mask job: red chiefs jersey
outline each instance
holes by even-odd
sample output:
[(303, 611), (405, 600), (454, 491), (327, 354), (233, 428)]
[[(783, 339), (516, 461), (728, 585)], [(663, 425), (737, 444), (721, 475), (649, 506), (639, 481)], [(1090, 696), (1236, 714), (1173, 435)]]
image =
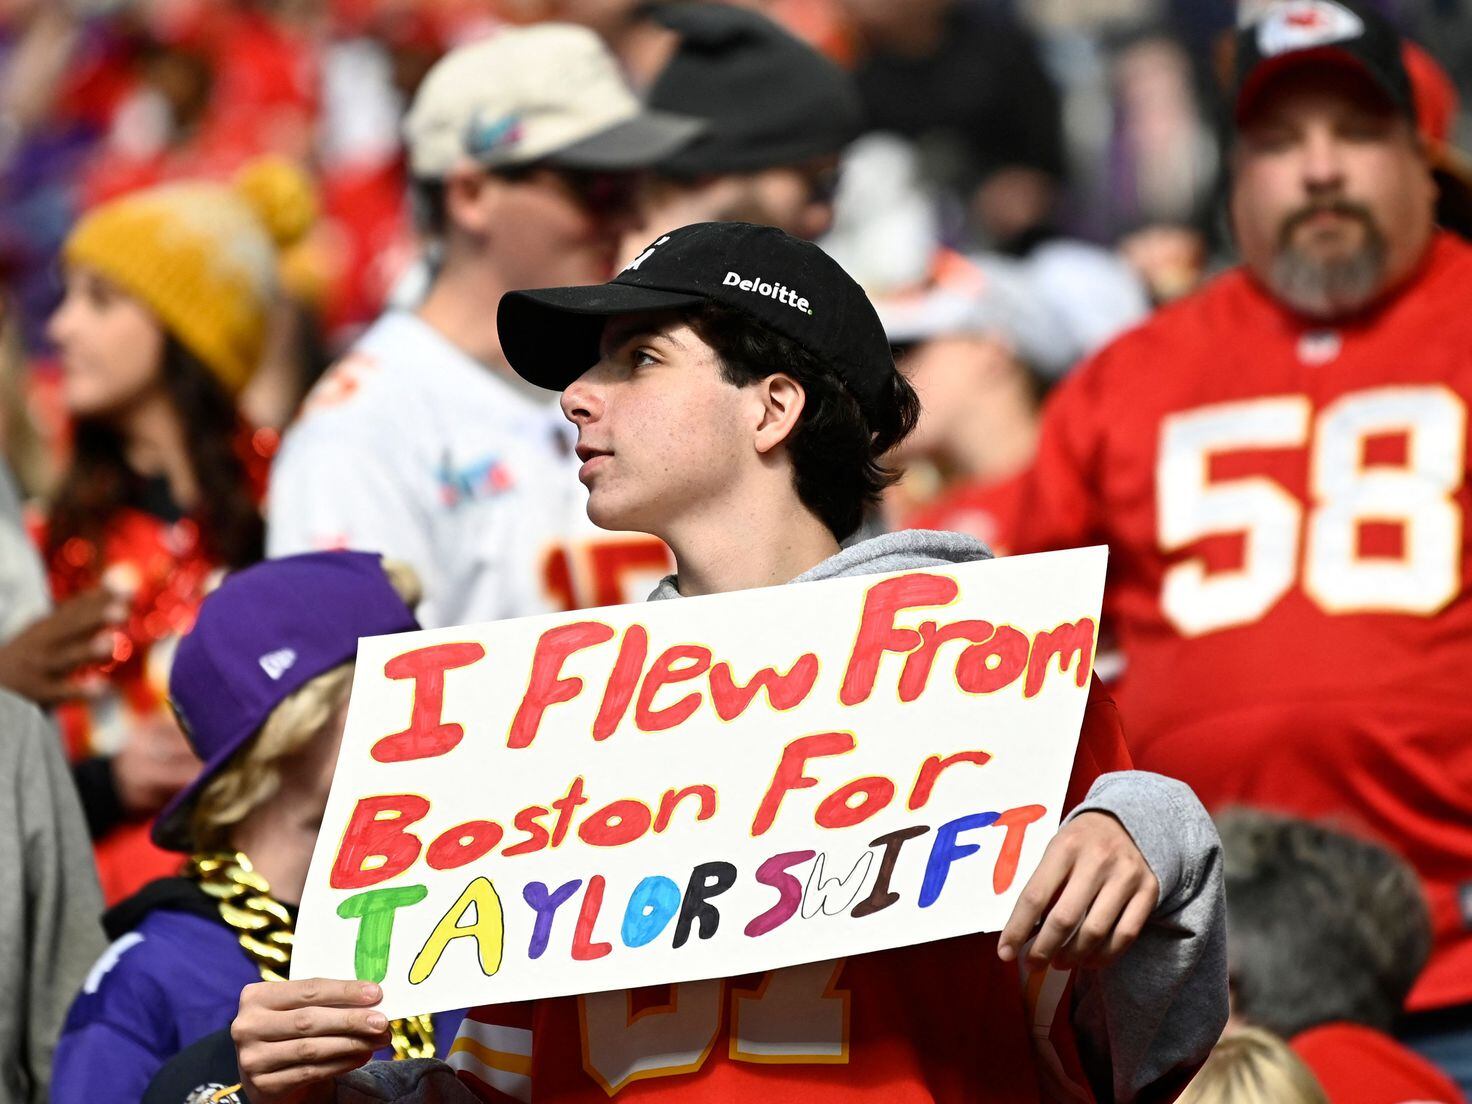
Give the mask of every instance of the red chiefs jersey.
[(1350, 821), (1400, 850), (1423, 877), (1433, 914), (1436, 949), (1410, 1004), (1424, 1009), (1472, 1000), (1472, 654), (1467, 413), (1472, 396), (1472, 246), (1439, 233), (1416, 275), (1384, 307), (1339, 327), (1315, 326), (1287, 312), (1238, 269), (1110, 345), (1063, 384), (1049, 406), (1016, 537), (1019, 552), (1107, 541), (1112, 555), (1104, 608), (1127, 662), (1115, 692), (1137, 766), (1183, 779), (1213, 808), (1234, 802)]
[(1463, 1104), (1463, 1095), (1455, 1084), (1435, 1066), (1388, 1035), (1360, 1024), (1332, 1023), (1306, 1030), (1290, 1039), (1290, 1047), (1314, 1073), (1331, 1104)]
[(903, 528), (962, 532), (975, 537), (999, 556), (1011, 552), (1014, 531), (1023, 502), (1024, 475), (1018, 474), (1001, 480), (968, 482), (952, 487), (906, 516), (903, 523)]
[[(475, 1009), (468, 1013), (447, 1060), (465, 1084), (484, 1100), (592, 1104), (616, 1095), (625, 1100), (678, 1100), (685, 1104), (750, 1100), (873, 1101), (900, 1104), (985, 1101), (989, 1104), (1035, 1104), (1043, 1099), (1092, 1101), (1077, 1055), (1070, 1019), (1070, 976), (1050, 968), (1027, 976), (997, 958), (997, 935), (964, 937), (746, 976)], [(1080, 802), (1100, 773), (1131, 768), (1114, 703), (1093, 683), (1067, 796), (1069, 808)]]
[[(80, 536), (69, 539), (47, 557), (48, 582), (57, 602), (97, 586), (104, 577), (131, 590), (128, 620), (114, 632), (112, 657), (91, 671), (106, 677), (107, 691), (99, 696), (63, 702), (55, 713), (70, 761), (119, 753), (134, 729), (154, 725), (176, 726), (168, 701), (168, 676), (178, 639), (192, 628), (199, 604), (224, 568), (209, 550), (195, 518), (170, 520), (139, 508), (125, 507), (113, 512), (95, 548)], [(93, 843), (100, 883), (108, 905), (129, 897), (152, 880), (177, 873), (181, 856), (155, 847), (149, 836), (151, 822), (132, 820), (121, 823)], [(241, 429), (235, 446), (255, 498), (260, 499), (275, 440), (274, 432)], [(48, 546), (46, 525), (33, 525), (33, 538), (42, 550)]]

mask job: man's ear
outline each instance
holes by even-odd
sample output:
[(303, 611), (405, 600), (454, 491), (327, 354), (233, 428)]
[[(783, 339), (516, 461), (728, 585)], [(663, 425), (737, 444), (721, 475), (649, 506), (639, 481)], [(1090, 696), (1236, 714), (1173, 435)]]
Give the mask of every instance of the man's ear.
[(753, 439), (758, 454), (767, 454), (789, 439), (805, 407), (805, 391), (794, 378), (784, 373), (774, 373), (753, 386), (761, 403), (761, 416)]
[(505, 182), (489, 174), (467, 166), (453, 169), (445, 179), (445, 212), (449, 226), (468, 234), (483, 235), (489, 230)]

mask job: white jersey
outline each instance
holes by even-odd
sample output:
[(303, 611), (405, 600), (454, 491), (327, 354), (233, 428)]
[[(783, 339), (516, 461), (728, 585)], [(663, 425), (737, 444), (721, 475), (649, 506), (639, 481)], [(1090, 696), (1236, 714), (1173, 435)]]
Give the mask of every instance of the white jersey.
[(576, 431), (562, 416), (555, 397), (510, 380), (466, 355), (416, 315), (392, 310), (379, 319), (313, 389), (296, 424), (288, 431), (272, 472), (268, 512), (268, 555), (336, 548), (373, 551), (408, 562), (419, 572), (426, 594), (418, 615), (426, 628), (642, 600), (670, 566), (669, 553), (661, 543), (645, 535), (605, 533), (589, 523), (573, 445)]

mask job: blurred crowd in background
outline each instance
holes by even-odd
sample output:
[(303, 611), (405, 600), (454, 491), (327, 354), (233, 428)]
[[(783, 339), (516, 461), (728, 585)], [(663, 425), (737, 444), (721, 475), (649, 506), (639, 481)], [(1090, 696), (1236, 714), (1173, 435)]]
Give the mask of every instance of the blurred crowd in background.
[[(944, 329), (995, 338), (989, 351), (969, 342), (970, 368), (987, 389), (1020, 392), (1003, 400), (1009, 427), (992, 455), (963, 457), (941, 448), (918, 464), (898, 509), (921, 508), (952, 474), (1003, 474), (1026, 461), (1030, 399), (1099, 345), (1231, 258), (1221, 206), (1224, 93), (1230, 82), (1231, 28), (1255, 6), (1216, 0), (752, 0), (747, 3), (853, 72), (862, 102), (861, 133), (842, 165), (817, 165), (812, 185), (839, 192), (833, 251), (874, 295), (892, 299), (901, 339)], [(284, 299), (273, 306), (266, 352), (240, 402), (266, 449), (315, 379), (388, 302), (411, 303), (423, 284), (423, 255), (407, 205), (401, 120), (422, 76), (445, 51), (506, 25), (556, 19), (590, 26), (617, 52), (635, 89), (648, 90), (670, 50), (654, 4), (623, 0), (7, 0), (0, 12), (0, 278), (3, 282), (3, 447), (27, 499), (55, 491), (68, 428), (45, 324), (62, 297), (60, 245), (82, 211), (131, 190), (176, 179), (226, 179), (254, 158), (277, 154), (310, 174), (307, 221), (282, 263)], [(1440, 68), (1424, 80), (1443, 139), (1469, 133), (1455, 90), (1472, 80), (1472, 23), (1457, 0), (1388, 0), (1382, 5), (1415, 40), (1430, 43)], [(914, 293), (936, 287), (956, 293), (921, 302)], [(1014, 379), (998, 365), (1015, 359), (1025, 371)], [(960, 316), (981, 300), (985, 321)]]
[[(636, 178), (569, 177), (581, 203), (625, 221), (603, 273), (571, 270), (564, 282), (596, 281), (634, 259), (655, 233), (699, 216), (769, 221), (821, 242), (869, 292), (927, 413), (895, 457), (906, 473), (870, 526), (963, 529), (1008, 552), (1047, 394), (1083, 359), (1236, 261), (1222, 203), (1230, 133), (1234, 29), (1264, 4), (1229, 0), (748, 0), (740, 5), (826, 56), (801, 97), (773, 77), (786, 37), (749, 48), (744, 31), (689, 15), (699, 5), (615, 0), (0, 0), (0, 453), (0, 512), (22, 519), (40, 557), (29, 585), (8, 573), (0, 608), (0, 683), (55, 711), (112, 904), (178, 864), (178, 856), (138, 848), (150, 817), (201, 769), (164, 702), (170, 651), (218, 571), (253, 563), (273, 540), (261, 517), (273, 460), (306, 399), (326, 409), (356, 386), (351, 370), (318, 382), (386, 308), (418, 306), (444, 264), (445, 192), (404, 147), (410, 104), (438, 59), (505, 26), (557, 21), (589, 27), (615, 55), (629, 85), (658, 109), (719, 121), (720, 149), (695, 144)], [(1430, 924), (1413, 875), (1387, 851), (1302, 823), (1243, 814), (1225, 825), (1237, 1013), (1251, 1029), (1206, 1068), (1285, 1061), (1264, 1029), (1291, 1041), (1337, 1104), (1365, 1086), (1333, 1083), (1344, 1054), (1383, 1048), (1430, 948)], [(1406, 34), (1418, 127), (1447, 173), (1470, 180), (1456, 150), (1472, 146), (1472, 120), (1457, 92), (1472, 87), (1472, 4), (1463, 0), (1386, 0), (1376, 6)], [(178, 421), (125, 439), (88, 421), (110, 403), (106, 373), (64, 381), (56, 347), (70, 339), (85, 365), (87, 340), (140, 345), (137, 373), (164, 372)], [(98, 340), (77, 315), (112, 293), (87, 273), (128, 267), (157, 292), (148, 305), (166, 323), (161, 340), (122, 328)], [(145, 269), (158, 241), (206, 230), (228, 265), (262, 277), (217, 278), (221, 266), (166, 273)], [(438, 493), (451, 503), (499, 477), (493, 469), (441, 473)], [(567, 562), (547, 569), (572, 606), (639, 598), (605, 589), (579, 596)], [(137, 459), (172, 433), (185, 473)], [(1414, 1080), (1430, 1068), (1399, 1048), (1385, 1062)], [(473, 604), (422, 618), (426, 624), (495, 615)], [(1312, 1075), (1303, 1096), (1198, 1095), (1197, 1100), (1316, 1099)], [(1443, 224), (1472, 231), (1449, 188)], [(724, 73), (715, 92), (688, 76), (691, 65)], [(110, 202), (148, 195), (108, 223)], [(124, 505), (149, 521), (117, 521)]]

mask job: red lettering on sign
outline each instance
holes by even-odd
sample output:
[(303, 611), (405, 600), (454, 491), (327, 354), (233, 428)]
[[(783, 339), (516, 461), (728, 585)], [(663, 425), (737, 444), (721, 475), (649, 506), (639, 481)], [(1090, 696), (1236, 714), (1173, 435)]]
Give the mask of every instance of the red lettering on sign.
[(602, 741), (612, 734), (621, 722), (634, 695), (647, 655), (648, 633), (642, 625), (635, 624), (626, 629), (617, 659), (608, 681), (600, 708), (594, 723), (593, 736), (595, 740)]
[(548, 845), (550, 838), (549, 832), (540, 822), (540, 818), (546, 816), (550, 810), (540, 806), (530, 806), (518, 812), (514, 819), (514, 826), (527, 835), (527, 839), (502, 851), (503, 856), (512, 856), (539, 851)]
[(1047, 810), (1041, 805), (1028, 805), (1007, 810), (993, 824), (1004, 827), (1006, 832), (993, 872), (993, 891), (998, 894), (1004, 893), (1011, 885), (1015, 877), (1027, 827), (1042, 817)]
[(1078, 687), (1086, 686), (1091, 675), (1095, 627), (1094, 619), (1084, 618), (1075, 623), (1061, 625), (1053, 630), (1038, 633), (1033, 639), (1024, 692), (1025, 697), (1033, 697), (1041, 690), (1052, 658), (1057, 655), (1059, 672), (1066, 673), (1071, 661), (1077, 658), (1075, 678)]
[(931, 796), (934, 785), (942, 772), (949, 767), (958, 763), (967, 762), (980, 766), (989, 761), (991, 757), (987, 752), (978, 751), (963, 751), (943, 758), (933, 755), (927, 758), (922, 764), (906, 807), (913, 812), (927, 803)]
[[(426, 816), (430, 809), (430, 802), (420, 795), (397, 794), (361, 798), (355, 806), (330, 874), (330, 886), (339, 889), (360, 889), (392, 878), (408, 869), (418, 857), (422, 847), (421, 840), (407, 831), (407, 827)], [(370, 860), (383, 860), (370, 866)]]
[(800, 657), (785, 674), (779, 674), (773, 667), (760, 668), (744, 686), (735, 683), (728, 663), (722, 662), (715, 665), (710, 672), (710, 687), (713, 707), (722, 720), (730, 721), (743, 713), (760, 690), (765, 689), (770, 703), (775, 710), (784, 711), (793, 708), (805, 700), (811, 691), (819, 672), (819, 661), (813, 653), (807, 653)]
[(880, 661), (885, 652), (908, 653), (922, 642), (916, 630), (894, 627), (894, 616), (900, 610), (913, 607), (943, 605), (953, 601), (960, 590), (954, 580), (943, 576), (915, 574), (886, 580), (875, 585), (867, 592), (859, 628), (840, 692), (840, 700), (845, 706), (864, 702), (872, 693)]
[(751, 833), (754, 837), (763, 834), (772, 826), (785, 794), (790, 790), (808, 788), (817, 784), (817, 780), (803, 773), (808, 759), (843, 754), (854, 749), (856, 742), (854, 736), (847, 732), (827, 732), (801, 737), (789, 743), (784, 749), (782, 757), (753, 821)]
[(567, 658), (579, 651), (607, 641), (614, 635), (614, 629), (600, 622), (584, 621), (555, 627), (544, 632), (539, 640), (534, 654), (528, 688), (513, 719), (507, 743), (508, 748), (521, 748), (529, 746), (535, 737), (545, 710), (551, 705), (572, 700), (583, 690), (583, 679), (576, 677), (560, 678), (561, 667)]
[(664, 709), (652, 711), (651, 707), (655, 694), (664, 686), (694, 679), (706, 673), (711, 665), (711, 651), (703, 646), (685, 644), (672, 647), (663, 652), (653, 663), (641, 687), (635, 712), (635, 722), (638, 728), (647, 732), (667, 730), (685, 721), (699, 706), (702, 696), (698, 693), (690, 694)]
[(979, 620), (964, 620), (940, 628), (933, 622), (924, 622), (919, 627), (921, 645), (906, 658), (899, 681), (899, 696), (901, 701), (910, 702), (918, 698), (926, 686), (938, 649), (950, 640), (963, 639), (978, 643), (986, 640), (994, 633), (991, 623)]
[(611, 950), (611, 944), (607, 942), (592, 942), (592, 936), (604, 896), (605, 878), (601, 875), (593, 875), (589, 880), (575, 927), (571, 954), (576, 961), (593, 960), (607, 955)]
[(1001, 689), (1013, 682), (1022, 672), (1027, 664), (1029, 641), (1025, 634), (1010, 625), (997, 626), (994, 634), (986, 641), (965, 649), (958, 661), (956, 671), (957, 684), (966, 692), (975, 694), (990, 693)]
[(384, 676), (394, 680), (414, 679), (414, 689), (410, 724), (406, 730), (379, 739), (371, 748), (371, 756), (380, 763), (399, 762), (438, 756), (449, 752), (463, 737), (462, 725), (441, 721), (446, 671), (470, 665), (485, 656), (483, 645), (471, 641), (428, 646), (391, 658), (384, 666)]

